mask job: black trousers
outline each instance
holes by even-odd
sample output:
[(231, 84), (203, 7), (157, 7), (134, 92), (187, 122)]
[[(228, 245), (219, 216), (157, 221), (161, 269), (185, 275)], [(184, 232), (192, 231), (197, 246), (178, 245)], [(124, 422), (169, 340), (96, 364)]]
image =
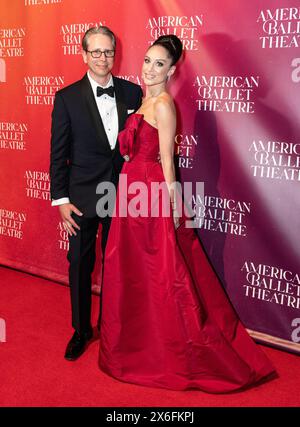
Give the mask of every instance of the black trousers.
[[(97, 216), (92, 218), (84, 218), (73, 214), (74, 219), (80, 227), (80, 230), (76, 230), (77, 236), (69, 236), (69, 251), (67, 256), (69, 263), (69, 280), (71, 296), (72, 318), (72, 325), (75, 330), (80, 333), (86, 333), (91, 326), (91, 301), (92, 297), (91, 288), (91, 277), (94, 269), (96, 257), (96, 239), (100, 221), (102, 225), (101, 245), (103, 256), (105, 251), (111, 219), (109, 216), (102, 218)], [(101, 310), (101, 302), (100, 304), (100, 312)], [(101, 314), (99, 312), (99, 320)]]

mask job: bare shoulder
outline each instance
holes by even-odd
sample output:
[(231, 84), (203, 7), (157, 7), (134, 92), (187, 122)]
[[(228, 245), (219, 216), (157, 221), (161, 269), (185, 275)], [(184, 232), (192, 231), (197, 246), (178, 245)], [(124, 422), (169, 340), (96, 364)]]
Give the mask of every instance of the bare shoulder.
[(164, 92), (158, 96), (154, 104), (154, 110), (156, 118), (160, 118), (163, 116), (167, 116), (174, 115), (175, 113), (175, 107), (173, 99), (167, 92)]

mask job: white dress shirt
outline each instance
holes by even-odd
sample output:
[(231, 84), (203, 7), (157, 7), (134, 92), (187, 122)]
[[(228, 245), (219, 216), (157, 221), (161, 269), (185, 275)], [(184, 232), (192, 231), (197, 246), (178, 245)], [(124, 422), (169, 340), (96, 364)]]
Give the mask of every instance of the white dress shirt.
[[(109, 143), (112, 150), (114, 149), (116, 144), (118, 133), (118, 116), (117, 111), (116, 98), (105, 94), (97, 97), (97, 86), (100, 86), (95, 80), (91, 77), (88, 70), (87, 75), (90, 82), (98, 109), (99, 113), (101, 117), (106, 134), (108, 138)], [(56, 200), (52, 200), (51, 206), (56, 206), (61, 205), (66, 203), (70, 203), (69, 197), (64, 197)], [(109, 81), (105, 86), (101, 86), (102, 88), (113, 86), (113, 79), (111, 74)]]

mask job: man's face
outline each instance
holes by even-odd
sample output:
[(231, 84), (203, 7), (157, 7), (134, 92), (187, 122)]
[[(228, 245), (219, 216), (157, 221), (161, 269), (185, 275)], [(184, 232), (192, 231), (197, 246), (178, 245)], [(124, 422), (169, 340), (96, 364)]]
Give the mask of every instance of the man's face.
[(94, 58), (90, 52), (99, 50), (103, 52), (103, 51), (112, 51), (114, 50), (112, 42), (110, 37), (106, 35), (102, 34), (92, 34), (88, 39), (88, 52), (84, 51), (82, 52), (84, 62), (86, 63), (90, 71), (90, 74), (93, 79), (97, 81), (101, 84), (105, 83), (106, 78), (108, 78), (113, 67), (114, 61), (114, 57), (107, 57), (102, 53), (99, 58)]

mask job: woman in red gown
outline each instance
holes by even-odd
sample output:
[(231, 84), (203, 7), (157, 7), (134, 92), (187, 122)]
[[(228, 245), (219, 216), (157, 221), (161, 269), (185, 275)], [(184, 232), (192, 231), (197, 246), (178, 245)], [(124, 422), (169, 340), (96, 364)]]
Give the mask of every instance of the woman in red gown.
[[(120, 380), (141, 385), (179, 390), (194, 388), (213, 393), (229, 392), (249, 386), (273, 376), (274, 368), (268, 359), (248, 334), (238, 318), (209, 262), (193, 229), (185, 227), (176, 215), (153, 215), (154, 208), (162, 204), (163, 192), (150, 193), (152, 183), (167, 183), (172, 210), (176, 212), (176, 200), (172, 185), (175, 181), (173, 156), (176, 125), (176, 113), (172, 98), (166, 91), (167, 80), (173, 74), (182, 50), (181, 42), (175, 35), (161, 36), (146, 52), (142, 71), (142, 75), (146, 88), (146, 95), (138, 112), (128, 117), (125, 128), (119, 135), (120, 150), (126, 161), (122, 169), (115, 210), (115, 215), (112, 219), (105, 257), (102, 296), (102, 310), (99, 363), (102, 370)], [(138, 183), (147, 195), (137, 203), (137, 193), (122, 187), (125, 178), (129, 187)]]

